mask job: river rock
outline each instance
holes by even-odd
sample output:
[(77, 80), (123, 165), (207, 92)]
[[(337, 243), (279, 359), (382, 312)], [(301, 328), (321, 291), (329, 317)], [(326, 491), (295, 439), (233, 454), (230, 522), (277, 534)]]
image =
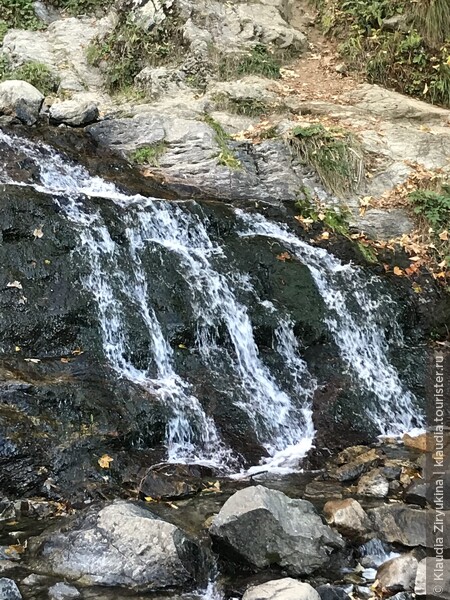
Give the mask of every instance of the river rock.
[(19, 80), (8, 80), (0, 83), (0, 114), (15, 116), (26, 125), (32, 125), (36, 123), (38, 119), (40, 109), (44, 99), (43, 94), (28, 82)]
[(63, 582), (59, 582), (49, 588), (48, 593), (50, 600), (68, 600), (81, 597), (81, 593), (73, 586), (68, 585)]
[(267, 489), (261, 485), (240, 490), (229, 498), (213, 521), (210, 532), (220, 551), (230, 551), (258, 568), (263, 568), (273, 565), (278, 565), (291, 575), (309, 574), (328, 564), (331, 553), (346, 546), (343, 539), (329, 527), (324, 524), (312, 504), (305, 500), (291, 499), (281, 492)]
[[(353, 459), (351, 454), (347, 454), (349, 461), (344, 463), (335, 470), (331, 472), (331, 475), (342, 482), (352, 481), (379, 464), (380, 460), (380, 451), (374, 448), (357, 454)], [(342, 452), (338, 457), (338, 464), (343, 460)]]
[(81, 126), (90, 124), (97, 120), (99, 113), (97, 103), (84, 99), (73, 99), (60, 102), (53, 103), (49, 111), (50, 120), (56, 123), (63, 123), (72, 126)]
[(320, 596), (321, 600), (349, 600), (349, 596), (343, 588), (329, 584), (319, 586), (316, 590)]
[(18, 588), (16, 583), (11, 579), (5, 578), (0, 578), (0, 596), (1, 600), (22, 600), (22, 596)]
[[(411, 507), (404, 504), (394, 504), (390, 505), (385, 505), (369, 510), (368, 513), (372, 521), (375, 528), (384, 540), (391, 543), (399, 543), (409, 547), (422, 546), (427, 546), (427, 534), (431, 523), (435, 522), (435, 518), (441, 521), (446, 532), (450, 530), (450, 518), (449, 520), (450, 511), (440, 511), (440, 513), (430, 509), (424, 510)], [(445, 533), (444, 538), (444, 543), (445, 547), (450, 547), (449, 533)]]
[(30, 541), (31, 564), (36, 571), (77, 580), (83, 577), (83, 584), (91, 585), (121, 586), (132, 589), (151, 591), (190, 585), (199, 580), (204, 558), (201, 548), (181, 530), (172, 524), (161, 520), (148, 510), (129, 502), (117, 501), (102, 508), (85, 511), (64, 531), (45, 533)]
[[(419, 562), (416, 577), (414, 589), (416, 596), (425, 596), (429, 598), (437, 597), (441, 600), (450, 600), (450, 559), (445, 559), (437, 562), (435, 557), (427, 557)], [(438, 572), (439, 579), (432, 575), (437, 566), (439, 563)]]
[(385, 476), (381, 473), (379, 469), (373, 469), (359, 479), (357, 486), (357, 494), (363, 496), (368, 496), (382, 498), (388, 495), (389, 489), (389, 482)]
[(370, 520), (360, 503), (353, 499), (345, 499), (343, 500), (333, 500), (326, 503), (323, 510), (326, 519), (329, 524), (335, 527), (343, 536), (360, 540), (366, 539), (372, 529), (372, 525)]
[(411, 554), (406, 554), (387, 561), (381, 565), (377, 571), (376, 577), (377, 583), (377, 591), (383, 596), (391, 596), (399, 592), (406, 591), (413, 591), (418, 565), (419, 564), (417, 558)]
[(260, 585), (250, 587), (243, 596), (243, 600), (321, 600), (320, 594), (309, 584), (301, 582), (291, 578), (278, 579), (280, 580), (269, 581)]

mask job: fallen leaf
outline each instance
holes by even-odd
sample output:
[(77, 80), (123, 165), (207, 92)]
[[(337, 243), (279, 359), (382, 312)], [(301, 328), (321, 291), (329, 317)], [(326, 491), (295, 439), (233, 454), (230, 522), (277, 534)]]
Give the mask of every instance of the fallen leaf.
[(21, 351), (21, 347), (19, 346), (15, 346), (15, 350), (16, 352), (20, 352)]
[(156, 500), (150, 496), (147, 496), (143, 499), (145, 499), (145, 501), (150, 503), (151, 502), (156, 502)]
[(291, 259), (291, 255), (287, 252), (284, 252), (276, 256), (277, 260), (284, 262), (286, 262), (286, 260), (290, 260)]
[(393, 273), (397, 276), (402, 276), (404, 275), (404, 271), (400, 268), (401, 267), (395, 266), (393, 270)]
[(44, 235), (42, 228), (36, 228), (33, 232), (34, 237), (38, 239), (42, 238)]
[(9, 288), (14, 288), (22, 290), (23, 288), (22, 284), (18, 281), (14, 281), (9, 283), (8, 283), (6, 287)]
[(35, 363), (36, 363), (36, 364), (41, 362), (41, 360), (40, 359), (32, 358), (28, 358), (24, 359), (26, 362)]
[(111, 461), (112, 463), (114, 459), (109, 456), (110, 455), (105, 454), (101, 456), (98, 461), (99, 466), (103, 469), (107, 469), (110, 468)]
[(439, 234), (439, 238), (443, 241), (448, 241), (449, 239), (449, 234), (448, 230), (445, 230)]
[(68, 359), (64, 357), (63, 356), (60, 360), (60, 362), (65, 364), (68, 363), (69, 363), (69, 359)]
[(330, 237), (330, 233), (327, 231), (326, 231), (321, 234), (321, 239), (326, 240), (328, 240)]
[(178, 348), (183, 349), (187, 349), (186, 345), (185, 345), (181, 343), (181, 344), (178, 345)]

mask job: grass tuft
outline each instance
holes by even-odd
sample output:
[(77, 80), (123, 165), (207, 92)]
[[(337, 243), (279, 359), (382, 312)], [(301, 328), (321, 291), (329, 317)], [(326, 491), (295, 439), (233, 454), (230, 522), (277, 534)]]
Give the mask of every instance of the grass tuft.
[(0, 81), (11, 80), (22, 80), (27, 82), (34, 86), (46, 96), (56, 92), (59, 85), (60, 80), (45, 64), (33, 61), (27, 62), (13, 70), (10, 64), (6, 58), (2, 57), (0, 60)]
[(307, 164), (314, 168), (324, 186), (332, 193), (339, 197), (344, 197), (351, 193), (357, 192), (362, 182), (364, 174), (364, 166), (362, 153), (356, 140), (351, 133), (343, 129), (337, 128), (329, 129), (318, 123), (305, 126), (297, 126), (291, 131), (290, 140), (291, 147), (303, 163)]
[(204, 120), (213, 130), (215, 134), (215, 140), (221, 150), (218, 156), (218, 164), (225, 166), (233, 170), (238, 170), (242, 168), (242, 165), (228, 145), (228, 142), (230, 138), (221, 125), (210, 115), (206, 113)]
[(251, 75), (255, 75), (275, 79), (279, 79), (281, 75), (280, 71), (281, 63), (276, 54), (272, 52), (263, 44), (258, 44), (244, 54), (228, 54), (221, 57), (219, 63), (219, 75), (222, 80), (233, 79)]
[(141, 165), (148, 165), (154, 167), (159, 167), (159, 163), (160, 159), (166, 150), (166, 146), (165, 142), (160, 142), (151, 146), (146, 146), (138, 149), (133, 152), (131, 156), (131, 160), (135, 163)]

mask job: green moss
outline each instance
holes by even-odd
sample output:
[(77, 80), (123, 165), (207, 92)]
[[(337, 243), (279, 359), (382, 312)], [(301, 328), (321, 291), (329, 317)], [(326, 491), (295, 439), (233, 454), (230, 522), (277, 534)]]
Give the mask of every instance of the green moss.
[(275, 52), (270, 52), (266, 45), (258, 44), (244, 54), (233, 54), (223, 55), (219, 61), (219, 74), (221, 79), (233, 79), (250, 75), (255, 75), (269, 78), (278, 79), (281, 77), (280, 71), (281, 63)]
[(299, 156), (300, 160), (314, 168), (323, 184), (329, 191), (339, 197), (344, 197), (350, 193), (357, 191), (363, 178), (364, 170), (362, 153), (356, 140), (351, 132), (338, 128), (329, 129), (318, 123), (305, 126), (297, 126), (291, 131), (290, 142), (293, 151)]
[(150, 31), (145, 31), (134, 22), (127, 11), (123, 11), (115, 28), (106, 37), (93, 41), (87, 50), (87, 58), (89, 63), (95, 66), (101, 67), (104, 71), (108, 88), (112, 92), (117, 92), (134, 84), (134, 78), (144, 67), (175, 63), (181, 58), (183, 51), (183, 39), (179, 21), (174, 11), (168, 11), (164, 20)]
[(133, 152), (131, 156), (132, 161), (138, 164), (142, 165), (146, 164), (154, 167), (158, 167), (160, 159), (166, 150), (166, 145), (163, 141), (154, 145), (140, 148)]
[(215, 134), (215, 140), (221, 150), (218, 156), (218, 164), (222, 165), (234, 170), (242, 168), (241, 162), (237, 159), (232, 150), (228, 147), (228, 142), (230, 138), (221, 125), (210, 115), (206, 113), (204, 120), (213, 130)]
[(48, 95), (56, 91), (59, 85), (59, 78), (53, 74), (45, 64), (37, 62), (31, 61), (25, 63), (16, 69), (12, 69), (7, 59), (3, 57), (0, 61), (0, 80), (16, 79), (26, 81), (41, 91), (44, 95)]

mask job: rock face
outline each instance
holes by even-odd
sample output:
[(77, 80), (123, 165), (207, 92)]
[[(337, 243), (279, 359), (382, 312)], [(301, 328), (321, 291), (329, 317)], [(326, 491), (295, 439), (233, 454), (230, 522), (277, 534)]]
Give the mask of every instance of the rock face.
[(403, 591), (413, 591), (418, 565), (418, 560), (412, 554), (408, 554), (389, 560), (381, 565), (377, 572), (376, 579), (378, 581), (377, 590), (384, 596), (390, 596)]
[(450, 559), (445, 559), (441, 562), (442, 570), (439, 566), (439, 570), (442, 575), (442, 579), (437, 580), (433, 577), (429, 577), (436, 567), (436, 559), (433, 557), (429, 557), (421, 560), (418, 566), (414, 589), (416, 596), (425, 596), (428, 598), (437, 597), (443, 600), (450, 600)]
[(320, 600), (320, 596), (311, 585), (289, 578), (286, 578), (278, 580), (270, 581), (258, 586), (250, 587), (243, 596), (243, 600)]
[(25, 81), (17, 80), (8, 80), (0, 84), (0, 114), (10, 115), (16, 117), (26, 125), (32, 125), (36, 123), (38, 119), (40, 109), (44, 99), (43, 94), (33, 86)]
[(317, 591), (321, 599), (322, 600), (349, 600), (349, 597), (345, 590), (339, 587), (328, 584), (324, 585), (318, 586)]
[(387, 479), (378, 469), (375, 469), (370, 471), (359, 479), (357, 487), (357, 495), (382, 498), (388, 495), (389, 489), (389, 483)]
[(355, 499), (347, 499), (343, 500), (336, 500), (327, 502), (324, 507), (324, 514), (328, 523), (333, 526), (344, 536), (361, 541), (367, 538), (372, 528), (371, 522), (361, 505)]
[(98, 118), (99, 112), (96, 103), (88, 100), (77, 99), (60, 102), (55, 102), (50, 108), (49, 115), (51, 120), (55, 123), (62, 123), (73, 126), (80, 126), (87, 125), (93, 122)]
[(210, 532), (220, 551), (229, 552), (244, 559), (253, 566), (260, 568), (275, 565), (281, 567), (290, 575), (309, 574), (327, 565), (333, 552), (344, 547), (343, 539), (323, 523), (312, 504), (303, 500), (292, 500), (279, 491), (270, 490), (262, 486), (255, 486), (236, 492), (225, 504), (213, 521)]
[(63, 582), (59, 582), (49, 588), (48, 593), (50, 600), (69, 600), (73, 599), (80, 598), (81, 594), (74, 586), (70, 586)]
[(6, 578), (0, 578), (0, 598), (3, 600), (22, 600), (22, 596), (16, 584), (13, 580)]
[(73, 579), (82, 578), (85, 584), (95, 585), (120, 586), (147, 591), (160, 590), (182, 586), (188, 586), (201, 579), (204, 557), (201, 548), (183, 532), (175, 526), (159, 519), (149, 511), (134, 504), (122, 501), (118, 501), (97, 511), (82, 512), (75, 524), (68, 531), (44, 534), (31, 540), (30, 548), (34, 570)]

